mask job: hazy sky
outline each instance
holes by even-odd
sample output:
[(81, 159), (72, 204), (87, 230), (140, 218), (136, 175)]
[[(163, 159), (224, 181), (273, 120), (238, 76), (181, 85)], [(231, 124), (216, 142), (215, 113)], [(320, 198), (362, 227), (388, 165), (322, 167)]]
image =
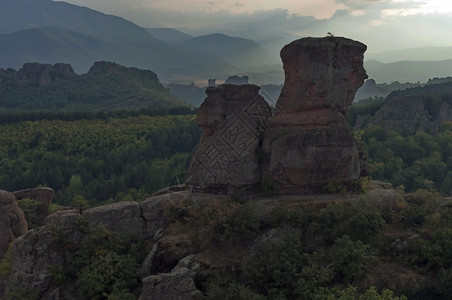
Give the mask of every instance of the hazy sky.
[(194, 34), (204, 34), (218, 32), (254, 39), (262, 43), (283, 32), (297, 37), (310, 36), (324, 36), (327, 32), (359, 40), (368, 45), (368, 52), (377, 52), (386, 50), (428, 46), (452, 46), (452, 0), (277, 0), (127, 0), (68, 0), (67, 2), (92, 8), (105, 13), (117, 15), (130, 20), (144, 27), (163, 27), (183, 28)]

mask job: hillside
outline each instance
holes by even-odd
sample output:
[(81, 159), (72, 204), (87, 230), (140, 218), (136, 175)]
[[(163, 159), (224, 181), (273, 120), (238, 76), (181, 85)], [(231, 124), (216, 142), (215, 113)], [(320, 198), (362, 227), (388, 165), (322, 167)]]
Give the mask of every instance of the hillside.
[(190, 39), (194, 38), (194, 36), (172, 28), (146, 28), (147, 31), (151, 33), (151, 35), (158, 39), (168, 43), (171, 44), (179, 44), (184, 42)]
[(452, 59), (452, 47), (421, 47), (417, 48), (412, 48), (386, 51), (378, 53), (372, 53), (366, 54), (366, 58), (370, 60), (377, 60), (388, 63), (392, 62), (408, 60), (415, 61), (424, 61), (441, 60), (445, 60)]
[(406, 82), (427, 82), (429, 78), (438, 77), (446, 77), (451, 75), (452, 71), (452, 59), (447, 60), (429, 61), (406, 61), (408, 60), (386, 63), (374, 60), (365, 60), (365, 68), (369, 77), (374, 79), (377, 82), (391, 82), (395, 81)]
[[(0, 38), (0, 44), (2, 51), (1, 67), (19, 68), (24, 63), (34, 61), (53, 63), (63, 62), (72, 64), (75, 70), (82, 73), (87, 72), (90, 65), (97, 60), (112, 60), (123, 65), (154, 70), (162, 78), (178, 78), (182, 76), (196, 76), (209, 77), (226, 71), (230, 68), (227, 63), (221, 62), (216, 57), (170, 45), (153, 37), (148, 31), (131, 22), (119, 17), (104, 14), (94, 10), (62, 2), (47, 0), (22, 0), (16, 1), (2, 0), (0, 14), (0, 34), (9, 34)], [(37, 34), (26, 30), (37, 30)], [(32, 37), (30, 43), (27, 37)]]
[(223, 61), (239, 66), (243, 67), (263, 65), (268, 55), (259, 44), (251, 40), (242, 38), (228, 36), (220, 33), (211, 34), (195, 37), (187, 40), (182, 43), (187, 48), (216, 56)]
[(88, 111), (130, 110), (151, 107), (156, 108), (184, 105), (167, 91), (159, 81), (156, 74), (151, 71), (124, 67), (114, 63), (104, 62), (96, 62), (90, 69), (88, 73), (80, 75), (75, 74), (71, 66), (63, 64), (52, 65), (48, 64), (30, 63), (26, 64), (18, 71), (11, 69), (4, 70), (0, 68), (0, 110), (8, 111)]

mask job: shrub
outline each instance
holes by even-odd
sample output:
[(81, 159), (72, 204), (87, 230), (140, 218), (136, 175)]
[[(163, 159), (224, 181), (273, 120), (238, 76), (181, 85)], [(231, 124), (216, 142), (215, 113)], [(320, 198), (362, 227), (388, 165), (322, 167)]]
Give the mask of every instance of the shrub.
[(335, 273), (346, 282), (350, 282), (355, 279), (363, 275), (375, 261), (376, 259), (370, 246), (365, 244), (360, 241), (352, 241), (346, 234), (342, 237), (337, 239), (335, 243), (329, 252), (329, 256), (332, 262)]
[(128, 255), (119, 255), (113, 251), (109, 251), (103, 255), (96, 257), (91, 263), (81, 270), (77, 282), (80, 295), (88, 299), (104, 299), (113, 294), (117, 297), (120, 294), (130, 294), (130, 291), (135, 289), (139, 283), (139, 272), (137, 272), (140, 266), (132, 256)]
[(10, 243), (4, 257), (3, 258), (0, 263), (0, 280), (4, 280), (8, 278), (11, 272), (11, 259), (13, 243)]

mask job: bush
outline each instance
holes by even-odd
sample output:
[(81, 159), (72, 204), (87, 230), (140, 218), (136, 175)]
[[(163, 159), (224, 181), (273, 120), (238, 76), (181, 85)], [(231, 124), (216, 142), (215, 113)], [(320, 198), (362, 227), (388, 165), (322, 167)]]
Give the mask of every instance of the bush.
[(329, 252), (329, 256), (333, 264), (333, 269), (340, 279), (346, 282), (350, 282), (363, 275), (376, 260), (373, 251), (369, 245), (364, 244), (360, 241), (353, 241), (346, 235), (345, 235), (337, 240)]
[(113, 251), (109, 251), (103, 255), (96, 257), (91, 263), (81, 270), (77, 282), (80, 295), (88, 299), (102, 299), (109, 298), (110, 294), (116, 297), (120, 294), (125, 294), (130, 296), (130, 291), (135, 289), (139, 283), (139, 271), (140, 266), (132, 256), (128, 255), (119, 255)]
[(13, 243), (10, 243), (4, 257), (3, 258), (0, 263), (0, 280), (4, 280), (8, 278), (11, 272), (11, 259)]

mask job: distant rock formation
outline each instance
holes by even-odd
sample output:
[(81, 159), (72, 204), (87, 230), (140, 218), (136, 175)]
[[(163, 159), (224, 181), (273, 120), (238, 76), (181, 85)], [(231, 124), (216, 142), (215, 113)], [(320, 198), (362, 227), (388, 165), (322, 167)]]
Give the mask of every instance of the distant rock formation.
[(223, 85), (205, 90), (209, 96), (201, 106), (198, 112), (197, 123), (205, 129), (199, 148), (194, 157), (191, 164), (187, 183), (205, 192), (217, 192), (232, 193), (234, 188), (262, 184), (264, 179), (273, 183), (276, 194), (297, 193), (313, 187), (318, 187), (331, 182), (348, 182), (368, 174), (365, 154), (361, 144), (355, 140), (352, 130), (346, 122), (347, 109), (352, 103), (356, 92), (367, 76), (363, 66), (363, 54), (367, 47), (363, 44), (349, 39), (337, 37), (299, 39), (284, 47), (281, 52), (286, 78), (279, 98), (275, 106), (275, 115), (269, 119), (269, 108), (257, 94), (258, 88), (254, 86)]
[(225, 84), (229, 84), (240, 85), (248, 84), (249, 82), (249, 78), (248, 76), (244, 76), (240, 77), (236, 75), (232, 76), (231, 76), (226, 79)]
[(208, 79), (208, 87), (211, 87), (216, 86), (216, 79), (212, 78), (213, 79)]
[(385, 97), (391, 92), (377, 85), (374, 79), (369, 79), (365, 81), (364, 85), (360, 87), (357, 91), (355, 95), (354, 102), (359, 101), (365, 99), (377, 97)]
[(31, 63), (25, 63), (16, 73), (12, 73), (15, 80), (19, 86), (24, 86), (43, 87), (47, 86), (57, 79), (67, 80), (72, 79), (77, 76), (73, 69), (71, 65), (62, 63), (57, 63), (53, 65), (49, 64)]
[[(364, 125), (363, 119), (366, 117), (358, 116), (356, 124), (356, 128), (363, 128), (369, 125), (376, 125), (381, 127), (386, 130), (393, 130), (408, 135), (412, 135), (418, 132), (425, 132), (431, 134), (437, 133), (438, 123), (430, 120), (428, 112), (425, 109), (423, 100), (415, 95), (411, 95), (387, 100), (380, 109), (376, 112), (371, 121)], [(439, 111), (439, 119), (444, 120), (450, 120), (452, 110), (447, 103), (444, 103)]]
[(232, 85), (226, 84), (218, 87), (209, 87), (205, 90), (208, 96), (198, 110), (197, 121), (198, 125), (204, 128), (204, 132), (199, 147), (192, 160), (189, 170), (187, 184), (191, 185), (202, 192), (227, 193), (233, 192), (235, 188), (239, 188), (247, 186), (259, 185), (261, 181), (261, 172), (258, 157), (259, 148), (262, 142), (262, 135), (266, 121), (271, 115), (271, 110), (267, 103), (258, 93), (259, 87), (255, 85)]
[(0, 261), (4, 256), (8, 248), (10, 242), (23, 235), (27, 232), (28, 228), (24, 213), (17, 205), (16, 199), (12, 193), (0, 189)]

